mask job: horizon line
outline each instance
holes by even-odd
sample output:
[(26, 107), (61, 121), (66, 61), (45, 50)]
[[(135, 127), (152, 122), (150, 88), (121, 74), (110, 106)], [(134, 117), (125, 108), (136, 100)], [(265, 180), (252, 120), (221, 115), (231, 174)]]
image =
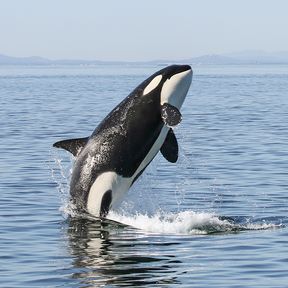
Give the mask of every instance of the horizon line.
[(191, 55), (191, 56), (175, 58), (175, 57), (154, 58), (146, 59), (129, 59), (131, 60), (123, 59), (108, 59), (90, 58), (88, 59), (84, 57), (66, 57), (68, 58), (58, 57), (54, 58), (54, 57), (35, 55), (25, 56), (17, 56), (0, 52), (0, 57), (2, 56), (10, 58), (28, 59), (32, 59), (47, 60), (52, 62), (55, 61), (69, 61), (98, 62), (132, 62), (130, 63), (137, 62), (144, 62), (167, 61), (180, 61), (187, 60), (204, 57), (213, 56), (219, 56), (223, 57), (232, 58), (236, 56), (237, 54), (252, 53), (255, 55), (260, 54), (257, 56), (263, 56), (263, 54), (267, 54), (264, 56), (277, 56), (274, 54), (287, 54), (286, 56), (288, 57), (288, 50), (279, 50), (271, 51), (256, 49), (247, 49), (243, 50), (240, 50), (232, 52), (223, 52), (219, 53), (215, 52), (208, 53), (195, 55), (195, 56)]

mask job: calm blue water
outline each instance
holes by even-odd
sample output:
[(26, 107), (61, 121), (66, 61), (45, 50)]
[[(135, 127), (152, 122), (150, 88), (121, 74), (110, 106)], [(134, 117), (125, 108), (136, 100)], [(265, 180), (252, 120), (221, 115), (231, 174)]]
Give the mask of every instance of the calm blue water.
[(117, 66), (108, 65), (95, 67), (0, 67), (0, 190), (0, 287), (111, 287), (128, 286), (141, 287), (288, 287), (288, 126), (288, 66), (195, 66), (192, 86), (182, 109), (183, 121), (175, 130), (181, 148), (178, 164), (170, 164), (159, 154), (129, 194), (119, 209), (110, 213), (109, 218), (127, 225), (119, 225), (112, 221), (100, 223), (92, 219), (80, 219), (68, 206), (69, 180), (73, 160), (67, 152), (53, 149), (51, 144), (62, 139), (88, 136), (103, 117), (139, 83), (161, 67), (154, 65), (137, 65)]

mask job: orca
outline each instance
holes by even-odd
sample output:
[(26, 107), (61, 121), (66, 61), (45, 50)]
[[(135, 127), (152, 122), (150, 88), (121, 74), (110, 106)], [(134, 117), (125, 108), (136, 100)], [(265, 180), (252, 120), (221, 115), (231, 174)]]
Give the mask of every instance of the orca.
[(175, 163), (178, 158), (178, 143), (172, 128), (179, 124), (182, 118), (180, 111), (192, 81), (192, 68), (188, 65), (171, 65), (157, 72), (148, 78), (138, 86), (118, 105), (106, 116), (89, 137), (59, 141), (53, 144), (54, 147), (62, 148), (70, 152), (75, 156), (75, 160), (70, 183), (70, 192), (71, 200), (78, 210), (86, 212), (100, 218), (106, 217), (110, 209), (119, 204), (128, 190), (142, 173), (159, 151), (170, 162)]

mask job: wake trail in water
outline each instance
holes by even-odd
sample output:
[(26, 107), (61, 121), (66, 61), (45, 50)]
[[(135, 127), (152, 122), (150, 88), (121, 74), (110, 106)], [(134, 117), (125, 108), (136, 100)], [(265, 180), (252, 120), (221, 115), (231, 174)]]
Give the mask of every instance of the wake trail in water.
[[(239, 221), (229, 217), (224, 217), (208, 212), (197, 212), (190, 210), (172, 213), (165, 212), (158, 207), (157, 209), (149, 213), (137, 209), (124, 209), (122, 204), (122, 212), (116, 211), (110, 211), (107, 217), (108, 220), (114, 221), (149, 233), (170, 234), (193, 235), (205, 235), (215, 233), (231, 233), (250, 230), (263, 230), (279, 228), (283, 227), (284, 225), (259, 220), (256, 222), (250, 217), (245, 218), (245, 220)], [(61, 196), (61, 200), (62, 204), (60, 210), (63, 214), (65, 218), (70, 217), (75, 219), (80, 218), (84, 218), (95, 219), (95, 221), (99, 221), (99, 219), (86, 215), (80, 214), (69, 200), (69, 181), (71, 174), (71, 169), (65, 168), (74, 160), (70, 158), (70, 163), (65, 163), (64, 166), (59, 156), (53, 156), (56, 165), (52, 168), (51, 166), (52, 177), (56, 184)], [(54, 172), (59, 169), (58, 173)], [(145, 180), (143, 184), (147, 184)]]
[(278, 228), (282, 226), (281, 224), (265, 223), (254, 223), (249, 220), (243, 224), (234, 222), (231, 218), (225, 217), (221, 217), (211, 213), (189, 211), (185, 211), (176, 213), (170, 213), (158, 212), (155, 214), (150, 216), (146, 214), (126, 215), (111, 211), (108, 215), (108, 219), (128, 225), (146, 232), (165, 234), (170, 234), (203, 235), (215, 233), (221, 233), (238, 232), (248, 230), (262, 230)]

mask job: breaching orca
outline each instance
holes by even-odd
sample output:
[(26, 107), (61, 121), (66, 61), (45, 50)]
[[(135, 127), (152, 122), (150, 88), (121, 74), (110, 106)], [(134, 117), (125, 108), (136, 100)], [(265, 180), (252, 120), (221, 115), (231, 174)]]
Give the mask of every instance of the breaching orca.
[(175, 163), (178, 157), (178, 146), (176, 138), (171, 127), (176, 126), (182, 120), (179, 110), (182, 105), (192, 81), (192, 68), (188, 65), (171, 65), (157, 72), (143, 82), (117, 106), (109, 113), (94, 131), (90, 137), (84, 138), (65, 140), (54, 143), (54, 147), (62, 148), (69, 151), (76, 157), (70, 184), (70, 193), (73, 204), (80, 210), (85, 211), (97, 217), (105, 217), (111, 208), (121, 201), (124, 195), (160, 150), (164, 157), (169, 161)]

